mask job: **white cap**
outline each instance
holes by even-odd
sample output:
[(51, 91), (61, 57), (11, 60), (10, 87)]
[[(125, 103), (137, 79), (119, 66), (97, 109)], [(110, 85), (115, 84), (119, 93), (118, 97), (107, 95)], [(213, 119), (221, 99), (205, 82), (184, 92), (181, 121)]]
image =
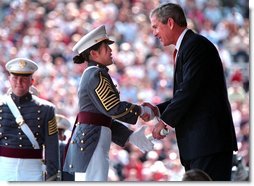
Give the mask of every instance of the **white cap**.
[(62, 129), (66, 130), (70, 128), (71, 127), (71, 123), (69, 121), (65, 116), (60, 114), (56, 114), (55, 116), (56, 116), (57, 127), (58, 129)]
[(34, 73), (38, 68), (37, 64), (33, 61), (29, 59), (23, 58), (16, 58), (11, 60), (5, 65), (5, 66), (8, 71), (13, 74), (24, 75), (30, 75)]
[(80, 39), (74, 46), (72, 50), (75, 52), (81, 53), (87, 49), (104, 40), (107, 40), (108, 44), (111, 44), (115, 42), (111, 40), (110, 40), (106, 32), (105, 25), (102, 25), (98, 27), (91, 31)]

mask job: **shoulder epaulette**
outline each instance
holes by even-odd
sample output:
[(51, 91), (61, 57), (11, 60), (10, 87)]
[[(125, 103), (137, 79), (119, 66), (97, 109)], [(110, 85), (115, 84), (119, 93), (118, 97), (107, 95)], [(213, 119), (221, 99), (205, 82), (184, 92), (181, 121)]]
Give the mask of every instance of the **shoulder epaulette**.
[(46, 100), (38, 97), (39, 96), (32, 95), (33, 100), (37, 102), (38, 104), (43, 105), (47, 105), (55, 108), (55, 105), (53, 103)]
[(6, 104), (6, 97), (5, 99), (6, 94), (4, 95), (0, 95), (0, 106), (4, 104)]

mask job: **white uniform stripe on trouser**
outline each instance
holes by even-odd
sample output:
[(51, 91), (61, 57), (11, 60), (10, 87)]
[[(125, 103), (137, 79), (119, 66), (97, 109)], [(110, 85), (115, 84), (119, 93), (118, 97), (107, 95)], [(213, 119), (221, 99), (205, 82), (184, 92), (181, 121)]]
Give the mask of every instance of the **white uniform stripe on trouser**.
[(26, 159), (14, 158), (4, 157), (0, 157), (0, 181), (42, 181), (42, 163), (41, 159)]
[[(108, 180), (109, 160), (109, 152), (111, 141), (111, 129), (107, 127), (102, 126), (101, 129), (100, 138), (97, 145), (95, 150), (92, 156), (87, 168), (86, 173), (75, 173), (75, 181), (106, 181)], [(84, 175), (83, 179), (80, 177)]]

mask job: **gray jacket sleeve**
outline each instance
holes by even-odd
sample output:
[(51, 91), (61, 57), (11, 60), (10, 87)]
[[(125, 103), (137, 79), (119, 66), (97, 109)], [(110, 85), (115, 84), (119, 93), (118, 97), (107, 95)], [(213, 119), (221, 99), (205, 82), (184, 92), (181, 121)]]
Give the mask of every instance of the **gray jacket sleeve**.
[(116, 144), (122, 147), (124, 147), (126, 143), (127, 141), (128, 143), (129, 136), (134, 132), (127, 127), (121, 123), (115, 120), (112, 120), (111, 130), (112, 132), (112, 141)]
[(55, 116), (55, 113), (53, 107), (49, 107), (48, 111), (47, 112), (46, 122), (47, 122), (45, 129), (46, 129), (45, 134), (45, 160), (47, 173), (46, 178), (47, 179), (53, 176), (53, 177), (56, 176), (57, 173), (60, 167), (59, 162), (60, 162), (59, 157), (60, 159), (59, 148), (58, 134)]
[(60, 160), (59, 147), (58, 132), (56, 120), (55, 115), (55, 105), (50, 102), (47, 101), (42, 99), (35, 96), (33, 96), (34, 101), (41, 107), (40, 113), (40, 117), (44, 124), (44, 137), (43, 135), (44, 141), (45, 150), (44, 154), (45, 158), (44, 159), (45, 161), (47, 174), (46, 175), (46, 180), (49, 178), (54, 178), (51, 180), (55, 180), (57, 173), (60, 168)]

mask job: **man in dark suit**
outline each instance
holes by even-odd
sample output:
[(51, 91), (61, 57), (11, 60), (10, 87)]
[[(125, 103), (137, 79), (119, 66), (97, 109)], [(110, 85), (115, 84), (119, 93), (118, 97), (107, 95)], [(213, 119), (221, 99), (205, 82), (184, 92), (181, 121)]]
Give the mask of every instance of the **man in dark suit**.
[(231, 180), (231, 174), (233, 151), (237, 151), (237, 145), (235, 131), (232, 119), (231, 110), (228, 98), (222, 63), (220, 57), (216, 48), (209, 40), (187, 28), (186, 18), (182, 8), (176, 4), (168, 3), (160, 5), (152, 11), (150, 15), (151, 25), (154, 36), (158, 38), (164, 46), (175, 45), (176, 53), (175, 59), (174, 86), (172, 99), (158, 105), (157, 106), (161, 114), (159, 121), (153, 130), (153, 138), (160, 139), (164, 138), (158, 133), (164, 127), (169, 125), (175, 129), (181, 162), (186, 171), (192, 169), (200, 169), (204, 171), (214, 180)]

